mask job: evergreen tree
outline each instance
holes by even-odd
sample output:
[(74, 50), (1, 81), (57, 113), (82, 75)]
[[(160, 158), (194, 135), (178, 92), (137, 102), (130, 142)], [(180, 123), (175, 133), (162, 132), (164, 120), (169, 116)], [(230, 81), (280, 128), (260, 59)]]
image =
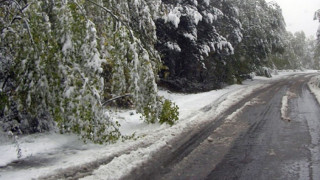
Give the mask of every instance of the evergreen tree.
[(163, 15), (156, 20), (158, 41), (157, 48), (162, 55), (165, 67), (161, 72), (162, 82), (176, 90), (185, 91), (203, 91), (215, 88), (219, 88), (226, 78), (225, 77), (224, 69), (227, 62), (223, 57), (230, 55), (234, 53), (233, 42), (237, 43), (242, 40), (241, 25), (237, 18), (237, 11), (231, 3), (219, 0), (213, 1), (186, 1), (163, 1), (164, 5)]
[(293, 44), (296, 40), (295, 41), (295, 37), (291, 32), (287, 32), (285, 36), (284, 37), (284, 44), (285, 44), (284, 48), (284, 52), (280, 54), (278, 53), (274, 55), (270, 56), (272, 62), (276, 65), (278, 69), (298, 69), (302, 67), (301, 61), (296, 53), (296, 49), (298, 45)]
[(267, 66), (272, 66), (272, 62), (269, 61), (269, 57), (271, 54), (282, 53), (284, 45), (285, 25), (284, 19), (280, 8), (277, 4), (273, 3), (267, 3), (263, 0), (256, 1), (250, 0), (243, 0), (239, 1), (234, 1), (234, 2), (240, 10), (240, 21), (242, 24), (244, 37), (242, 43), (235, 47), (235, 57), (242, 62), (240, 66), (244, 66), (242, 73), (247, 73), (259, 70), (260, 67)]

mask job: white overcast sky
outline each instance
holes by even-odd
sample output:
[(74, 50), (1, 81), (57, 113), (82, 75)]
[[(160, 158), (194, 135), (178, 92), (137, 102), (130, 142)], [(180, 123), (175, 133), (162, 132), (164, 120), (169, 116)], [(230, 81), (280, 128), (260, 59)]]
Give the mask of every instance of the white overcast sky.
[(267, 0), (265, 1), (269, 2), (273, 1), (278, 3), (282, 9), (283, 13), (287, 26), (287, 30), (292, 32), (301, 31), (301, 30), (305, 32), (307, 37), (311, 36), (311, 35), (315, 36), (318, 28), (319, 26), (319, 21), (313, 21), (314, 13), (316, 10), (320, 9), (320, 0)]

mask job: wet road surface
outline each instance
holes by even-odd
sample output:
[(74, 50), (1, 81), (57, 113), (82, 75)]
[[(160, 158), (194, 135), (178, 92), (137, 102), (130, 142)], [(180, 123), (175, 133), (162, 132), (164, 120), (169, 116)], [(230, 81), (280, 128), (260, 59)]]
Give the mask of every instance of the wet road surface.
[[(311, 75), (294, 75), (282, 80), (276, 81), (269, 86), (256, 91), (233, 106), (210, 124), (205, 124), (193, 131), (183, 135), (172, 142), (170, 147), (155, 155), (153, 159), (146, 163), (141, 167), (136, 169), (126, 178), (135, 179), (215, 179), (223, 180), (236, 179), (250, 180), (251, 179), (291, 179), (303, 179), (320, 180), (320, 110), (319, 105), (310, 91), (306, 83), (311, 79)], [(287, 100), (288, 106), (283, 106), (284, 98)], [(281, 109), (286, 109), (282, 113)]]
[[(260, 105), (250, 108), (239, 117), (240, 120), (248, 120), (252, 125), (246, 133), (235, 142), (235, 144), (226, 156), (208, 176), (207, 179), (313, 179), (315, 180), (320, 179), (320, 168), (319, 164), (320, 160), (319, 146), (320, 128), (320, 110), (318, 104), (309, 90), (306, 83), (305, 78), (297, 78), (289, 81), (278, 89), (270, 91), (268, 96), (263, 95), (259, 97), (266, 101), (266, 105)], [(280, 118), (281, 99), (287, 91), (292, 94), (289, 100), (289, 120), (284, 120)]]

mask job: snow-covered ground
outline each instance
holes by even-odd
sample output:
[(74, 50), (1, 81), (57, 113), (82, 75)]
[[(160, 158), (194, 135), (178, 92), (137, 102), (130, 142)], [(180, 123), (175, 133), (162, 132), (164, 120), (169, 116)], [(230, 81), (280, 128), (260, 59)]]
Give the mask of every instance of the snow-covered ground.
[(310, 83), (309, 81), (308, 85), (311, 91), (315, 96), (319, 104), (320, 104), (320, 75), (318, 76), (314, 76), (316, 77), (311, 78)]
[[(122, 177), (133, 168), (140, 165), (160, 149), (166, 146), (171, 146), (168, 142), (179, 134), (192, 128), (196, 128), (203, 123), (213, 119), (232, 105), (259, 88), (265, 87), (273, 81), (284, 78), (288, 75), (299, 73), (309, 73), (312, 71), (298, 72), (294, 72), (280, 72), (272, 78), (256, 77), (252, 80), (247, 80), (241, 85), (232, 85), (220, 90), (194, 94), (184, 94), (172, 93), (166, 90), (160, 90), (159, 94), (173, 101), (179, 106), (180, 120), (173, 126), (155, 124), (151, 125), (146, 124), (140, 120), (140, 115), (133, 111), (121, 110), (114, 114), (115, 118), (121, 125), (120, 131), (124, 135), (131, 135), (135, 133), (136, 140), (119, 141), (118, 143), (106, 145), (98, 145), (90, 143), (85, 144), (74, 135), (62, 135), (52, 132), (21, 137), (17, 140), (20, 148), (22, 157), (18, 160), (17, 155), (17, 145), (11, 140), (4, 138), (0, 139), (0, 179), (31, 179), (56, 174), (66, 169), (74, 170), (80, 167), (91, 166), (96, 162), (103, 164), (83, 179), (117, 179)], [(318, 88), (318, 93), (320, 96), (320, 89)]]

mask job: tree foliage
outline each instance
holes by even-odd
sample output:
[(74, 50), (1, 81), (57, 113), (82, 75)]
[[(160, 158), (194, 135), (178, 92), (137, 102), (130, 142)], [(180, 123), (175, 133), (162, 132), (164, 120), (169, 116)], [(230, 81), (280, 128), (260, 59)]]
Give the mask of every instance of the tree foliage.
[(285, 47), (285, 37), (286, 33), (285, 24), (281, 9), (276, 3), (268, 3), (264, 0), (240, 0), (222, 1), (218, 0), (204, 1), (189, 1), (188, 0), (175, 2), (169, 1), (163, 1), (167, 10), (164, 15), (156, 20), (158, 40), (157, 48), (162, 55), (164, 63), (168, 68), (163, 70), (161, 76), (164, 83), (176, 90), (185, 91), (203, 91), (221, 87), (225, 84), (239, 82), (251, 72), (260, 71), (264, 66), (273, 67), (274, 65), (270, 57), (274, 54), (283, 54)]
[(241, 9), (240, 14), (240, 20), (242, 24), (243, 28), (243, 41), (239, 45), (235, 47), (235, 58), (241, 61), (239, 66), (242, 66), (241, 70), (238, 74), (245, 74), (256, 71), (265, 66), (272, 66), (272, 62), (270, 61), (269, 56), (273, 54), (282, 53), (284, 48), (285, 22), (280, 8), (277, 4), (273, 3), (267, 3), (263, 0), (254, 1), (252, 0), (243, 0), (241, 1), (234, 1), (239, 9)]
[[(314, 15), (314, 20), (318, 20), (320, 23), (320, 9), (316, 11)], [(319, 44), (320, 42), (320, 25), (316, 34)]]
[(31, 128), (35, 132), (51, 129), (54, 121), (62, 133), (69, 132), (77, 133), (85, 140), (91, 140), (98, 143), (113, 142), (120, 137), (118, 123), (113, 121), (103, 104), (104, 100), (130, 93), (126, 102), (131, 102), (138, 112), (145, 114), (144, 121), (153, 123), (158, 122), (162, 111), (163, 104), (157, 94), (157, 73), (160, 66), (160, 57), (153, 45), (156, 41), (155, 28), (153, 19), (157, 14), (157, 2), (139, 0), (131, 1), (95, 0), (66, 0), (60, 1), (46, 0), (40, 1), (36, 0), (22, 1), (7, 0), (1, 2), (0, 22), (1, 37), (0, 48), (1, 68), (0, 75), (1, 95), (0, 114), (2, 127), (7, 131), (23, 131), (20, 133), (28, 133)]

